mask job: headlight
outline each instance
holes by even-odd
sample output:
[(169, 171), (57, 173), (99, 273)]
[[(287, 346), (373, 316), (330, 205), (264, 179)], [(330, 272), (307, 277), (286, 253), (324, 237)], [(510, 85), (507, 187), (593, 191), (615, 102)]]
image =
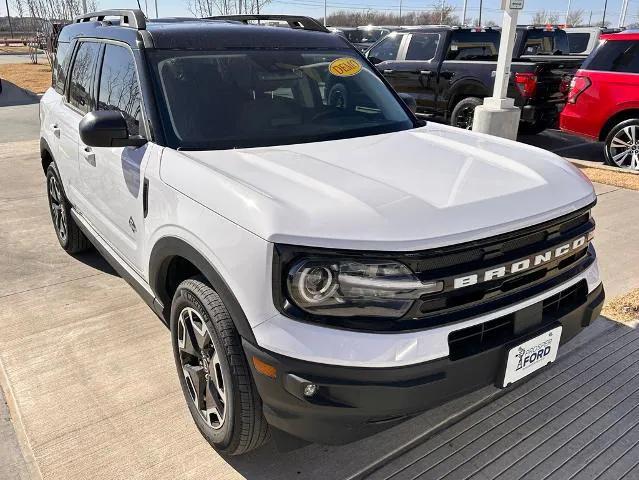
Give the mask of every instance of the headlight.
[(336, 260), (307, 258), (294, 263), (288, 272), (286, 283), (287, 296), (292, 303), (304, 311), (316, 315), (350, 317), (376, 317), (399, 318), (408, 311), (416, 299), (425, 294), (438, 292), (443, 289), (443, 282), (421, 282), (408, 267), (400, 263), (386, 260), (337, 259)]

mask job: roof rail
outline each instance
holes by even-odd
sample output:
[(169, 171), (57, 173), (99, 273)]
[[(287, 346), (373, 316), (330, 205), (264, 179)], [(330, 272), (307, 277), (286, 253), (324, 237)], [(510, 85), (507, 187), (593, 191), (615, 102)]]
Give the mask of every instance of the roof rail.
[(220, 16), (204, 17), (205, 19), (214, 20), (225, 20), (236, 21), (248, 24), (248, 22), (252, 20), (261, 21), (285, 21), (292, 29), (301, 29), (322, 32), (330, 32), (322, 24), (315, 19), (306, 16), (284, 15), (261, 15), (244, 14), (240, 15), (224, 15)]
[(94, 21), (103, 21), (105, 17), (110, 16), (121, 17), (121, 26), (128, 26), (140, 30), (146, 30), (146, 18), (141, 10), (137, 9), (113, 9), (87, 13), (79, 16), (74, 19), (74, 23), (80, 23)]

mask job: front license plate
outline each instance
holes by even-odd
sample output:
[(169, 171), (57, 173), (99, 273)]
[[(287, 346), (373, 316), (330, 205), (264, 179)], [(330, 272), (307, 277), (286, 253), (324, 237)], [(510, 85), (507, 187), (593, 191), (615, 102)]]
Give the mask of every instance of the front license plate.
[(562, 327), (558, 326), (513, 348), (508, 351), (506, 367), (502, 386), (504, 387), (519, 380), (535, 371), (552, 362), (556, 359), (561, 336)]

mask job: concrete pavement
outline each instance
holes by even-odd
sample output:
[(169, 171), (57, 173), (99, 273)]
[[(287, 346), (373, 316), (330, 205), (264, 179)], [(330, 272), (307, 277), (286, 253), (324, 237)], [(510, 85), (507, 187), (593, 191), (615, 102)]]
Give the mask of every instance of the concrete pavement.
[(2, 90), (0, 93), (0, 105), (1, 109), (0, 120), (0, 144), (39, 138), (39, 123), (38, 119), (39, 105), (39, 97), (32, 93), (24, 90), (5, 80), (2, 80)]

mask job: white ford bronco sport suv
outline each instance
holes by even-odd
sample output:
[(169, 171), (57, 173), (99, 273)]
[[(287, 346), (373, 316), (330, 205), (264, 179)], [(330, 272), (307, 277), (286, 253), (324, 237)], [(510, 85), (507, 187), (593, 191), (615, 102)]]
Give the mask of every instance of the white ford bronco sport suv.
[(329, 34), (314, 19), (281, 16), (293, 29), (253, 25), (250, 21), (272, 17), (146, 20), (140, 10), (116, 10), (87, 14), (61, 30), (51, 86), (41, 100), (41, 152), (53, 222), (61, 246), (70, 254), (95, 246), (170, 329), (179, 380), (195, 423), (212, 446), (231, 455), (246, 452), (262, 444), (270, 430), (276, 439), (342, 444), (379, 431), (457, 396), (491, 383), (504, 388), (555, 360), (559, 348), (597, 317), (605, 297), (591, 240), (595, 224), (590, 214), (596, 198), (591, 183), (573, 166), (553, 154), (518, 143), (419, 120), (370, 63), (342, 37)]

